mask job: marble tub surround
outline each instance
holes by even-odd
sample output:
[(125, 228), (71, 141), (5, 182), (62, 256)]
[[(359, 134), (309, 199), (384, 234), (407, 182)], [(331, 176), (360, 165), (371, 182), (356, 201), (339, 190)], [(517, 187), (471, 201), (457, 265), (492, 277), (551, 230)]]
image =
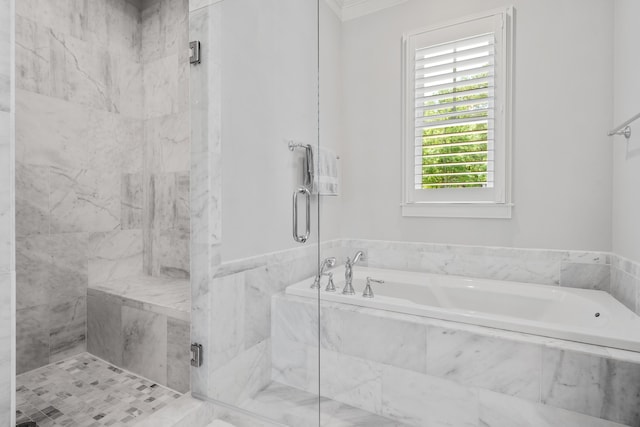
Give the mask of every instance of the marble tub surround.
[[(545, 405), (540, 394), (542, 368), (540, 364), (544, 348), (551, 345), (573, 351), (597, 352), (599, 348), (544, 338), (531, 342), (530, 336), (514, 334), (520, 338), (513, 343), (513, 336), (495, 336), (475, 342), (473, 336), (486, 334), (486, 328), (471, 329), (467, 336), (462, 332), (450, 338), (450, 346), (464, 348), (468, 346), (488, 355), (486, 364), (469, 356), (463, 368), (454, 367), (456, 374), (445, 375), (452, 368), (435, 360), (456, 358), (429, 353), (432, 363), (427, 372), (427, 359), (414, 356), (425, 353), (429, 333), (441, 340), (436, 329), (412, 325), (397, 319), (393, 321), (341, 311), (333, 316), (321, 315), (323, 322), (337, 331), (335, 336), (322, 336), (325, 362), (323, 375), (341, 379), (346, 384), (326, 382), (326, 397), (386, 417), (394, 414), (375, 411), (384, 406), (382, 398), (378, 401), (366, 398), (386, 388), (382, 384), (383, 373), (393, 368), (423, 375), (423, 387), (429, 389), (429, 378), (441, 378), (444, 392), (451, 383), (454, 396), (462, 389), (485, 390), (525, 402), (520, 405), (538, 418), (552, 420), (555, 413), (567, 414), (567, 426), (589, 421), (595, 425), (614, 425), (578, 412), (579, 408)], [(311, 367), (317, 359), (317, 336), (313, 333), (318, 310), (313, 304), (299, 311), (295, 319), (278, 320), (280, 313), (270, 302), (281, 297), (278, 293), (298, 278), (314, 275), (317, 256), (312, 246), (219, 264), (209, 272), (214, 276), (207, 291), (208, 346), (206, 380), (195, 370), (197, 380), (208, 381), (206, 396), (239, 406), (273, 380), (313, 393), (318, 374)], [(352, 240), (327, 241), (321, 248), (320, 258), (335, 256), (342, 261), (359, 249), (364, 249), (368, 256), (363, 264), (449, 274), (461, 274), (468, 263), (474, 266), (471, 271), (483, 277), (545, 283), (552, 286), (568, 286), (607, 290), (611, 259), (608, 253), (472, 247)], [(276, 326), (284, 324), (301, 325), (303, 338), (293, 338)], [(378, 339), (361, 341), (356, 337), (379, 336), (382, 330), (386, 340), (395, 344), (380, 347)], [(601, 354), (603, 358), (622, 360), (616, 350), (608, 349)], [(508, 372), (522, 373), (522, 377), (513, 378), (499, 368), (504, 363), (511, 367)], [(353, 331), (341, 331), (339, 325), (355, 324)], [(335, 370), (342, 365), (359, 375)], [(486, 268), (493, 262), (501, 263), (504, 268)], [(300, 339), (305, 345), (294, 345)], [(271, 325), (266, 324), (264, 319), (271, 319)]]
[[(567, 420), (563, 425), (583, 426), (637, 425), (640, 405), (640, 357), (637, 353), (518, 333), (340, 304), (323, 302), (320, 311), (321, 392), (323, 396), (409, 425), (421, 426), (428, 422), (437, 425), (487, 425), (496, 426), (533, 425), (514, 417), (514, 407), (540, 421), (540, 425), (554, 425), (554, 419)], [(314, 300), (279, 294), (273, 297), (272, 328), (272, 380), (309, 392), (317, 390), (317, 329), (308, 326), (316, 317), (317, 304)]]
[[(271, 324), (273, 312), (271, 302), (273, 296), (283, 291), (287, 285), (316, 272), (318, 255), (316, 245), (310, 245), (299, 248), (221, 264), (217, 270), (209, 291), (210, 315), (210, 332), (206, 364), (209, 368), (209, 388), (206, 396), (234, 405), (240, 404), (266, 386), (271, 380), (272, 329)], [(322, 254), (341, 252), (339, 241), (324, 243), (321, 248)], [(306, 318), (304, 324), (312, 331), (313, 320)]]
[(576, 287), (609, 291), (609, 277), (612, 254), (605, 252), (559, 250), (432, 244), (428, 243), (379, 241), (354, 239), (343, 239), (342, 244), (351, 253), (362, 249), (368, 254), (363, 264), (372, 267), (404, 270), (531, 283)]
[(353, 239), (342, 239), (340, 244), (343, 248), (344, 254), (342, 260), (359, 249), (365, 251), (368, 256), (361, 264), (373, 267), (456, 275), (503, 280), (510, 280), (531, 283), (599, 290), (607, 292), (640, 316), (640, 263), (609, 252), (490, 247), (380, 241)]
[(640, 263), (638, 263), (617, 255), (612, 255), (611, 285), (611, 294), (615, 297), (629, 308), (640, 315)]
[(189, 284), (188, 280), (162, 279), (145, 276), (138, 276), (89, 287), (87, 301), (87, 350), (105, 360), (181, 392), (187, 392), (189, 388), (190, 303), (189, 294)]

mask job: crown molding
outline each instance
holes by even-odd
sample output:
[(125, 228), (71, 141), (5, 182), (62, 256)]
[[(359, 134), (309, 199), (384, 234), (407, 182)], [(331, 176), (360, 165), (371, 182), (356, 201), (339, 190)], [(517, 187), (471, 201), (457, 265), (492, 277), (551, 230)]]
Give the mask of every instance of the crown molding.
[(331, 9), (342, 21), (346, 21), (354, 19), (388, 8), (407, 2), (409, 0), (325, 0), (325, 1)]
[(325, 2), (338, 18), (342, 20), (342, 10), (344, 6), (344, 0), (325, 0)]

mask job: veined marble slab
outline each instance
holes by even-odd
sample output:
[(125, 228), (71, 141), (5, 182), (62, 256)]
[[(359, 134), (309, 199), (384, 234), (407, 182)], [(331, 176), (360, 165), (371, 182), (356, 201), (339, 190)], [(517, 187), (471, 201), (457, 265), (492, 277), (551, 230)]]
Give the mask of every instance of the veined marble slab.
[[(381, 268), (402, 269), (440, 274), (449, 274), (473, 277), (516, 281), (541, 284), (603, 289), (608, 286), (605, 272), (612, 259), (611, 253), (601, 252), (474, 246), (423, 243), (419, 242), (402, 242), (348, 239), (344, 239), (341, 244), (351, 252), (364, 249), (368, 256), (363, 265)], [(592, 272), (597, 268), (591, 265), (601, 266), (595, 279), (592, 274), (587, 274), (579, 267), (591, 268)]]
[(176, 279), (146, 276), (134, 276), (126, 278), (90, 285), (89, 295), (97, 291), (114, 295), (124, 299), (127, 305), (186, 321), (190, 320), (191, 301), (189, 281)]
[(306, 392), (277, 382), (273, 382), (251, 398), (240, 404), (241, 408), (260, 414), (283, 424), (298, 427), (314, 427), (318, 425), (318, 410), (321, 414), (322, 426), (349, 427), (361, 426), (374, 427), (405, 427), (405, 425), (393, 420), (389, 419), (341, 402), (324, 397), (319, 400), (317, 394)]
[(148, 377), (181, 392), (189, 392), (190, 353), (189, 312), (185, 310), (189, 289), (188, 283), (166, 279), (147, 277), (133, 277), (123, 281), (115, 281), (100, 285), (101, 290), (90, 288), (87, 297), (88, 306), (87, 349), (92, 353), (104, 358), (117, 366), (121, 366)]
[[(508, 427), (518, 413), (509, 408), (518, 407), (542, 425), (553, 425), (554, 418), (568, 426), (593, 426), (636, 425), (639, 418), (640, 353), (490, 328), (323, 301), (321, 305), (320, 355), (322, 395), (418, 427), (429, 425), (471, 426), (484, 425)], [(278, 294), (272, 298), (272, 379), (310, 392), (317, 389), (318, 349), (313, 321), (317, 303), (314, 299)], [(414, 344), (423, 339), (426, 344), (426, 352)], [(516, 425), (533, 426), (538, 424), (524, 422)], [(424, 337), (407, 338), (416, 333)]]

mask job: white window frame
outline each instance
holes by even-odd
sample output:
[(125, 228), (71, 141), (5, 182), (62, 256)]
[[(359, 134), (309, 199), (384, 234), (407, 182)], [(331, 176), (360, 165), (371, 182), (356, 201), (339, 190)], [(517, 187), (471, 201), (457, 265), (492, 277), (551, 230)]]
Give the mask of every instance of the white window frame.
[[(403, 127), (402, 141), (403, 145), (403, 186), (402, 215), (410, 217), (456, 217), (479, 218), (511, 218), (513, 204), (511, 196), (512, 91), (513, 59), (513, 7), (507, 7), (470, 16), (436, 26), (403, 34), (402, 85)], [(415, 189), (415, 49), (418, 44), (422, 47), (455, 40), (478, 34), (478, 28), (486, 28), (489, 22), (496, 36), (495, 76), (494, 141), (495, 168), (494, 187), (487, 188)]]

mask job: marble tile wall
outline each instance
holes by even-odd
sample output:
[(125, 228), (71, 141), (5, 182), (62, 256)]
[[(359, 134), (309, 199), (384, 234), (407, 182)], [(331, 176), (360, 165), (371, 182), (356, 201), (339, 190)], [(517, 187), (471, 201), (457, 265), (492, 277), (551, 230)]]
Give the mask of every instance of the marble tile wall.
[(577, 287), (610, 291), (611, 254), (606, 252), (532, 249), (454, 245), (345, 239), (343, 245), (349, 254), (361, 249), (368, 255), (363, 264), (373, 267), (414, 271), (524, 282), (558, 286)]
[(368, 256), (362, 264), (375, 267), (485, 278), (598, 290), (608, 292), (631, 310), (640, 315), (640, 264), (610, 252), (532, 249), (450, 245), (404, 242), (397, 242), (344, 239), (342, 245), (347, 256), (358, 250), (363, 250)]
[(635, 262), (615, 254), (612, 255), (611, 282), (611, 294), (626, 306), (640, 316), (640, 263)]
[(86, 327), (87, 285), (143, 274), (189, 277), (189, 144), (187, 58), (187, 1), (163, 1), (133, 4), (124, 0), (77, 5), (72, 0), (54, 3), (41, 0), (19, 2), (16, 13), (17, 97), (18, 113), (16, 167), (18, 320), (23, 326), (18, 333), (19, 373), (86, 349)]
[[(271, 304), (272, 297), (282, 292), (287, 286), (313, 274), (317, 268), (318, 250), (315, 244), (301, 248), (268, 254), (256, 257), (223, 264), (217, 270), (210, 289), (209, 301), (211, 313), (209, 335), (208, 369), (209, 385), (206, 396), (231, 404), (237, 404), (245, 400), (266, 386), (271, 380), (272, 362), (271, 358), (272, 334), (271, 319), (274, 314)], [(298, 319), (300, 326), (312, 332), (317, 324), (317, 311), (312, 310), (306, 319)], [(338, 241), (324, 243), (322, 252), (332, 253), (341, 249)]]
[[(640, 356), (635, 353), (492, 329), (333, 303), (323, 303), (320, 309), (321, 392), (323, 396), (409, 425), (502, 426), (585, 426), (638, 425), (640, 418)], [(281, 294), (273, 297), (272, 318), (272, 380), (310, 392), (317, 390), (317, 302)]]
[(144, 267), (146, 273), (155, 276), (167, 276), (177, 278), (189, 277), (189, 226), (190, 148), (189, 111), (188, 4), (188, 0), (160, 0), (145, 3), (141, 15), (141, 23), (144, 103), (143, 108), (144, 130), (144, 206), (143, 213), (144, 235)]
[[(222, 16), (221, 3), (189, 11), (189, 40), (201, 40), (203, 58), (209, 58), (197, 66), (190, 67), (191, 168), (190, 173), (190, 227), (191, 231), (190, 252), (191, 312), (191, 341), (202, 344), (205, 350), (205, 357), (200, 368), (191, 370), (191, 381), (192, 393), (196, 396), (207, 397), (209, 392), (210, 374), (216, 367), (212, 365), (211, 352), (207, 350), (216, 340), (210, 342), (213, 311), (211, 307), (213, 283), (214, 277), (221, 263), (221, 166), (221, 79), (220, 58), (222, 54), (221, 30)], [(222, 319), (227, 324), (233, 321)]]
[(14, 123), (15, 115), (13, 87), (14, 75), (14, 38), (13, 33), (14, 21), (14, 0), (0, 0), (0, 425), (15, 425), (14, 397), (15, 381), (15, 363), (13, 353), (15, 314), (15, 272), (14, 197)]
[(347, 254), (355, 253), (356, 250), (364, 250), (369, 257), (362, 264), (375, 267), (476, 277), (560, 286), (599, 290), (608, 292), (634, 312), (640, 315), (640, 264), (608, 252), (487, 247), (361, 240), (345, 239), (342, 243)]
[(141, 30), (139, 9), (125, 1), (79, 3), (72, 1), (25, 0), (16, 3), (16, 131), (17, 337), (17, 371), (21, 373), (86, 350), (87, 284), (142, 273), (142, 185), (144, 124), (142, 120), (143, 68), (141, 60)]

